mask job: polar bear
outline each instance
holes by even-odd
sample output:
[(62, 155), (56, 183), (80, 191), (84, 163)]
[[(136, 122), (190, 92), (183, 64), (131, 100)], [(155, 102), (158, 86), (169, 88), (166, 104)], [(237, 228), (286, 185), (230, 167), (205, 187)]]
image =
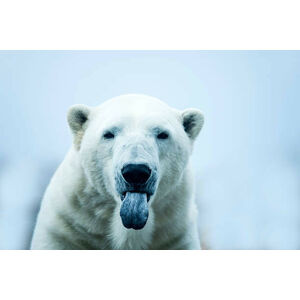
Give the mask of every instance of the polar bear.
[(31, 245), (31, 249), (201, 249), (197, 227), (197, 210), (194, 198), (193, 177), (189, 159), (192, 152), (193, 144), (203, 125), (204, 117), (198, 109), (176, 110), (158, 99), (149, 96), (133, 94), (116, 97), (96, 107), (90, 107), (83, 105), (75, 105), (70, 108), (68, 114), (68, 121), (73, 137), (73, 145), (52, 178), (43, 198)]

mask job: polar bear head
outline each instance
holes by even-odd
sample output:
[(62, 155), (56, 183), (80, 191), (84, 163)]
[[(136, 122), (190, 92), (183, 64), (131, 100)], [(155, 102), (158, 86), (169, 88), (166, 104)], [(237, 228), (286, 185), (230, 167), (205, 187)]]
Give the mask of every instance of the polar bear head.
[(97, 107), (93, 108), (82, 105), (73, 105), (68, 112), (68, 121), (74, 137), (74, 147), (88, 181), (103, 197), (110, 197), (111, 201), (116, 201), (120, 203), (120, 214), (123, 225), (127, 228), (140, 229), (144, 227), (148, 218), (148, 208), (154, 201), (163, 201), (164, 196), (178, 184), (187, 165), (194, 141), (202, 128), (204, 120), (202, 113), (196, 109), (188, 109), (181, 111), (172, 108), (155, 98), (143, 95), (124, 95), (112, 99)]

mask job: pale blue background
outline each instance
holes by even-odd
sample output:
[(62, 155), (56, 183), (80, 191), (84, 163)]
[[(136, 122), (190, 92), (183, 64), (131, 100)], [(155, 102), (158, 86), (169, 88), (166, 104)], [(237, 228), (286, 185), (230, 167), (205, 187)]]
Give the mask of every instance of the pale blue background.
[(66, 121), (66, 113), (69, 106), (76, 103), (97, 105), (107, 99), (125, 93), (142, 93), (154, 96), (177, 108), (196, 107), (204, 112), (206, 121), (195, 147), (193, 165), (196, 170), (197, 198), (200, 213), (199, 225), (202, 241), (207, 249), (300, 249), (300, 98), (300, 51), (294, 51), (70, 51), (1, 51), (0, 56), (0, 98), (1, 102), (0, 139), (0, 249), (17, 249), (28, 248), (34, 220), (42, 194), (53, 172), (70, 146), (71, 136)]

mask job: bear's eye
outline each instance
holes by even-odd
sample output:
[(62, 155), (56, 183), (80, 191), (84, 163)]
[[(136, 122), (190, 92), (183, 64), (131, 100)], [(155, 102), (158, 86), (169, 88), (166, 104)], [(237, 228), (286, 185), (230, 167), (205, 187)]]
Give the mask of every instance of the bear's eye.
[(159, 139), (167, 139), (169, 136), (167, 132), (162, 132), (158, 134), (157, 137)]
[(103, 137), (106, 139), (112, 139), (116, 136), (111, 132), (109, 131), (105, 133), (104, 133)]

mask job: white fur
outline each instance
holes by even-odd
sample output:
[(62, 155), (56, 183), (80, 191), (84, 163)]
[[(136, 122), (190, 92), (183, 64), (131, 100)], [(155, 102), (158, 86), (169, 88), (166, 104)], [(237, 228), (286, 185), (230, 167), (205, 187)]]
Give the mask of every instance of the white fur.
[[(181, 112), (171, 108), (159, 100), (148, 96), (140, 95), (127, 95), (114, 98), (97, 107), (73, 106), (70, 110), (68, 118), (69, 124), (74, 136), (74, 143), (50, 182), (43, 199), (32, 242), (32, 249), (200, 249), (200, 244), (197, 229), (197, 213), (194, 197), (193, 179), (189, 162), (194, 140), (201, 129), (203, 122), (203, 116), (198, 110), (192, 109)], [(121, 201), (115, 186), (114, 174), (128, 161), (139, 162), (146, 162), (151, 166), (157, 168), (158, 176), (157, 188), (149, 203), (149, 218), (144, 228), (140, 230), (127, 229), (123, 226), (120, 216)], [(170, 137), (166, 140), (158, 140), (153, 133), (153, 128), (159, 128), (169, 131)], [(116, 137), (112, 140), (103, 140), (103, 131), (111, 128), (117, 128)], [(183, 125), (185, 120), (191, 120), (190, 124)]]

